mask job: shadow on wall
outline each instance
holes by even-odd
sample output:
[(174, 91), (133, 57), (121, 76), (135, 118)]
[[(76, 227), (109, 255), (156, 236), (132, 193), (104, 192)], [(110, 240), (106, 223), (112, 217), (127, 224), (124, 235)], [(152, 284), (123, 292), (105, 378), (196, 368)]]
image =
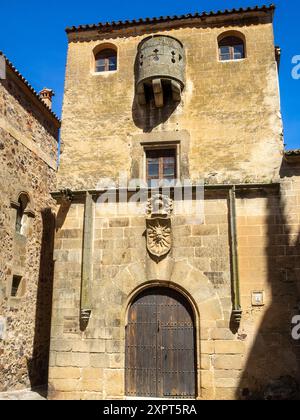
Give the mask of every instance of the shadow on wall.
[[(300, 369), (300, 343), (292, 339), (292, 318), (299, 313), (299, 306), (300, 297), (297, 280), (300, 270), (300, 236), (291, 234), (290, 220), (281, 191), (279, 195), (268, 195), (268, 210), (267, 233), (268, 242), (266, 246), (267, 262), (267, 274), (271, 303), (265, 314), (253, 341), (253, 345), (240, 381), (236, 397), (238, 399), (249, 399), (282, 400), (299, 399)], [(260, 310), (253, 308), (251, 317), (255, 316), (255, 312)], [(286, 171), (282, 167), (282, 176), (287, 177)], [(247, 313), (244, 313), (244, 320), (247, 325)], [(249, 328), (258, 329), (253, 325), (248, 325)], [(253, 278), (253, 283), (260, 279)], [(297, 174), (300, 175), (300, 167)], [(297, 175), (294, 170), (293, 176)]]
[(50, 349), (51, 321), (52, 302), (53, 282), (54, 265), (53, 258), (54, 243), (55, 221), (55, 217), (50, 208), (46, 208), (42, 212), (43, 233), (42, 238), (40, 266), (36, 311), (35, 331), (33, 353), (33, 357), (28, 362), (28, 370), (32, 388), (46, 387), (48, 382), (49, 353)]
[(156, 127), (168, 121), (172, 114), (174, 113), (180, 102), (174, 102), (172, 99), (172, 95), (171, 88), (164, 89), (164, 106), (161, 108), (157, 108), (155, 105), (154, 97), (152, 89), (145, 87), (145, 93), (147, 100), (147, 105), (140, 105), (138, 102), (138, 98), (136, 88), (138, 78), (139, 58), (139, 52), (137, 54), (134, 67), (135, 83), (135, 93), (132, 108), (132, 117), (135, 124), (138, 128), (142, 129), (144, 133), (150, 133)]

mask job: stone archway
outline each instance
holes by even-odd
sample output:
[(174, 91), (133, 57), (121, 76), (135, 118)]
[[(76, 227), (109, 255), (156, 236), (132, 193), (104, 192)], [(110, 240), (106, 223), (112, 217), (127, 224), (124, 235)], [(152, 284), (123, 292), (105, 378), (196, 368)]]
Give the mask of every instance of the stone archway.
[[(143, 263), (135, 263), (131, 264), (117, 274), (117, 276), (112, 280), (115, 287), (121, 292), (124, 297), (121, 312), (121, 326), (123, 319), (125, 325), (120, 331), (120, 338), (123, 343), (124, 353), (124, 368), (125, 366), (125, 327), (127, 323), (130, 306), (134, 299), (144, 290), (150, 287), (167, 287), (172, 288), (182, 293), (189, 302), (194, 312), (196, 350), (197, 380), (197, 398), (213, 398), (214, 394), (214, 387), (211, 381), (211, 366), (208, 361), (208, 354), (213, 354), (210, 350), (211, 344), (209, 337), (209, 331), (217, 327), (219, 321), (224, 321), (224, 315), (220, 299), (210, 280), (201, 272), (190, 264), (186, 259), (175, 262), (172, 272), (171, 281), (165, 281), (163, 278), (155, 280), (149, 280), (146, 276), (146, 269)], [(124, 396), (125, 394), (125, 384), (124, 386)]]
[(224, 315), (220, 299), (208, 277), (191, 265), (186, 259), (175, 262), (172, 272), (171, 281), (167, 281), (163, 278), (159, 278), (155, 280), (151, 280), (147, 279), (145, 266), (141, 263), (135, 263), (131, 264), (123, 270), (119, 272), (112, 282), (127, 298), (126, 302), (122, 309), (125, 320), (128, 308), (131, 303), (133, 298), (145, 288), (156, 285), (176, 288), (188, 298), (194, 308), (196, 315), (196, 325), (200, 328), (200, 322), (208, 321), (215, 322), (220, 320), (224, 320)]

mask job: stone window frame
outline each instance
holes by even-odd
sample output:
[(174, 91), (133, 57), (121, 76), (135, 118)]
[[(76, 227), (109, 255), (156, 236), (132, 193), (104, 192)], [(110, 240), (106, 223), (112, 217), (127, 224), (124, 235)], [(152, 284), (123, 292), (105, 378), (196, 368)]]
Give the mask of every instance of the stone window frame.
[(150, 150), (155, 148), (160, 149), (168, 148), (172, 147), (177, 149), (177, 178), (180, 180), (190, 178), (189, 169), (190, 135), (187, 130), (179, 130), (181, 131), (160, 132), (156, 132), (140, 134), (133, 136), (132, 143), (132, 151), (131, 176), (132, 179), (140, 179), (147, 184), (146, 157), (146, 150)]
[[(17, 268), (10, 277), (7, 282), (6, 292), (6, 296), (8, 300), (10, 308), (15, 308), (17, 309), (22, 302), (23, 302), (26, 297), (27, 289), (27, 282), (23, 270), (18, 270)], [(19, 292), (16, 296), (12, 296), (11, 292), (13, 284), (13, 279), (18, 276), (21, 280), (19, 286)]]
[[(15, 199), (10, 202), (11, 207), (14, 211), (14, 213), (12, 219), (12, 226), (14, 230), (15, 234), (25, 237), (27, 237), (28, 229), (28, 222), (30, 218), (35, 218), (35, 213), (32, 208), (32, 201), (30, 195), (27, 191), (21, 191)], [(18, 212), (20, 208), (20, 201), (21, 197), (25, 197), (27, 202), (27, 203), (23, 211), (23, 216), (21, 217), (25, 220), (23, 220), (22, 225), (20, 232), (18, 232), (16, 227), (17, 223)]]
[[(23, 299), (26, 293), (26, 281), (23, 276), (15, 274), (14, 273), (11, 280), (10, 295), (10, 299), (17, 300)], [(19, 281), (18, 289), (16, 294), (14, 295), (12, 294), (13, 288), (13, 284), (15, 279), (18, 279)]]
[[(118, 73), (119, 69), (119, 51), (118, 46), (112, 43), (106, 42), (105, 43), (101, 43), (94, 47), (92, 51), (91, 66), (91, 74), (94, 76), (105, 76), (112, 75)], [(98, 72), (96, 70), (96, 56), (104, 50), (114, 50), (116, 54), (117, 62), (116, 67), (117, 65), (117, 70)]]
[[(247, 42), (245, 34), (239, 31), (231, 30), (223, 32), (217, 37), (217, 61), (220, 63), (236, 63), (245, 61), (248, 57), (247, 50)], [(220, 42), (226, 38), (235, 38), (240, 39), (243, 44), (244, 48), (244, 57), (240, 59), (236, 59), (222, 60), (220, 58)]]
[(147, 153), (150, 151), (159, 151), (174, 150), (176, 159), (175, 168), (176, 175), (175, 180), (180, 178), (180, 142), (176, 141), (172, 142), (170, 142), (164, 143), (159, 142), (157, 143), (143, 144), (144, 154), (143, 180), (148, 184), (148, 178), (147, 157)]
[(24, 233), (24, 229), (26, 225), (26, 216), (25, 214), (27, 209), (30, 202), (28, 195), (23, 193), (19, 195), (18, 204), (16, 215), (16, 220), (15, 229), (16, 233), (22, 234)]

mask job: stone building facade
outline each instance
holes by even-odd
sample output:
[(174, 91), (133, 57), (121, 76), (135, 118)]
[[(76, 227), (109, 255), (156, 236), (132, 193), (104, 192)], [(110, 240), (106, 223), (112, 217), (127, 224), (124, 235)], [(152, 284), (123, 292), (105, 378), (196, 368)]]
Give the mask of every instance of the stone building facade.
[[(49, 108), (52, 92), (44, 88), (39, 97), (6, 58), (6, 78), (0, 82), (0, 204), (1, 263), (0, 280), (0, 390), (16, 389), (43, 384), (47, 378), (49, 343), (50, 349), (48, 395), (50, 399), (120, 399), (141, 397), (164, 398), (233, 399), (274, 398), (283, 381), (294, 394), (299, 382), (299, 341), (293, 340), (291, 332), (293, 316), (299, 314), (300, 274), (300, 151), (284, 152), (278, 81), (279, 51), (274, 45), (273, 24), (274, 6), (250, 9), (67, 28), (69, 44), (63, 112), (61, 162), (56, 180), (56, 159), (59, 122)], [(162, 179), (171, 181), (171, 188), (162, 188)], [(141, 203), (138, 208), (133, 203), (138, 194)], [(190, 188), (182, 188), (189, 180)]]
[[(0, 391), (28, 388), (47, 384), (52, 290), (52, 246), (51, 239), (55, 226), (52, 211), (55, 203), (49, 194), (56, 186), (57, 156), (57, 147), (60, 122), (50, 109), (5, 56), (1, 54), (0, 107), (0, 271)], [(48, 101), (53, 93), (48, 91)]]
[[(299, 294), (299, 262), (300, 182), (297, 155), (284, 157), (283, 135), (278, 84), (279, 49), (274, 46), (273, 23), (274, 6), (235, 11), (67, 28), (69, 42), (62, 130), (62, 152), (57, 191), (52, 197), (58, 200), (49, 384), (49, 397), (55, 399), (108, 399), (144, 397), (194, 397), (202, 399), (254, 398), (263, 396), (271, 382), (283, 377), (291, 382), (299, 380), (299, 348), (291, 336), (291, 319), (298, 312)], [(132, 192), (124, 198), (124, 179), (139, 179), (138, 187), (161, 173), (197, 183), (204, 180), (203, 218), (192, 217), (184, 210), (171, 211), (180, 201), (174, 188), (167, 197), (159, 190), (153, 201), (145, 199), (148, 212), (137, 215), (129, 205), (120, 213), (120, 208), (130, 199)], [(115, 182), (109, 191), (118, 198), (115, 205), (105, 203), (105, 177)], [(166, 212), (154, 212), (155, 201), (168, 203)]]

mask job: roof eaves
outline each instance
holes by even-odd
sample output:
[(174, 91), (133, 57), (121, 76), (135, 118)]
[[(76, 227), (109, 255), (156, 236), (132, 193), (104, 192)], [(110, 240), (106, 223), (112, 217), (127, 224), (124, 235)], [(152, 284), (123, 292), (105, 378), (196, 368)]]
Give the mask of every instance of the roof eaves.
[(103, 23), (82, 25), (76, 26), (67, 27), (66, 32), (67, 34), (75, 32), (81, 32), (95, 30), (111, 30), (116, 28), (132, 26), (147, 24), (152, 23), (161, 23), (171, 21), (183, 20), (193, 18), (203, 18), (217, 16), (222, 16), (232, 14), (252, 12), (256, 12), (263, 11), (261, 12), (274, 11), (277, 7), (273, 4), (268, 5), (270, 6), (265, 5), (261, 6), (257, 6), (245, 8), (220, 10), (216, 12), (212, 11), (199, 13), (198, 12), (181, 15), (169, 16), (164, 16), (149, 18), (149, 17), (137, 19), (121, 21), (115, 21)]
[(297, 157), (299, 156), (300, 158), (300, 149), (292, 149), (294, 150), (289, 150), (285, 151), (285, 156), (290, 157)]
[(44, 107), (46, 111), (48, 111), (55, 120), (60, 124), (62, 123), (61, 122), (59, 118), (46, 104), (40, 97), (38, 93), (24, 77), (16, 68), (13, 64), (5, 55), (1, 50), (0, 52), (0, 56), (3, 56), (5, 60), (7, 65), (30, 91), (39, 101)]

